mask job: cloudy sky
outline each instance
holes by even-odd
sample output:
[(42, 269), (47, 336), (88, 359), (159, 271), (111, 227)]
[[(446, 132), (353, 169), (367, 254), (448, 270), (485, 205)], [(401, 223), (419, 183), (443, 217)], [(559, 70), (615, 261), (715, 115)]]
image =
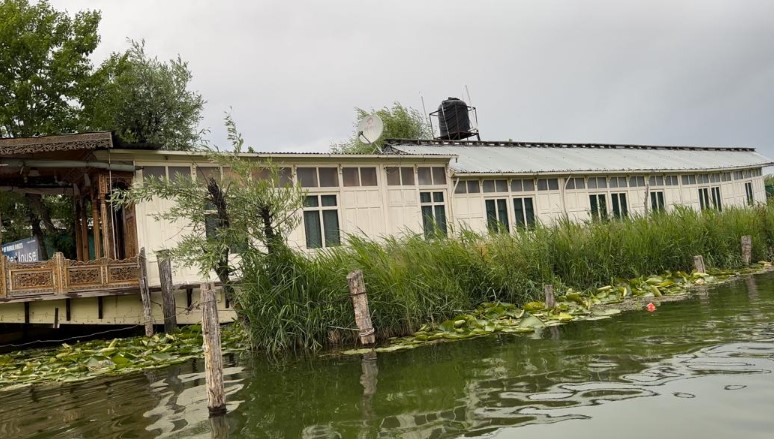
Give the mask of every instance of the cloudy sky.
[(262, 151), (327, 151), (332, 142), (345, 140), (353, 131), (354, 107), (379, 108), (397, 102), (422, 110), (421, 96), (430, 112), (448, 95), (468, 99), (477, 109), (482, 140), (502, 140), (725, 146), (753, 146), (774, 159), (774, 1), (770, 0), (513, 0), (353, 1), (119, 0), (51, 0), (58, 10), (100, 9), (102, 42), (94, 57), (97, 63), (111, 52), (127, 49), (127, 38), (146, 40), (146, 52), (167, 60), (180, 54), (195, 75), (191, 86), (207, 99), (202, 124), (214, 145), (226, 146), (222, 115), (230, 108), (248, 144)]

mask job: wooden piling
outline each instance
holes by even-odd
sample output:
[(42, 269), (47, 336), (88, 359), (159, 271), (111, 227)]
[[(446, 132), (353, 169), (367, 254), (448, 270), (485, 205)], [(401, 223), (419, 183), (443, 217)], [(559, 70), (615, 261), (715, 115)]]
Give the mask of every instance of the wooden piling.
[(743, 264), (746, 266), (750, 265), (751, 261), (752, 253), (752, 243), (750, 235), (746, 235), (741, 237), (741, 248)]
[(175, 301), (170, 256), (168, 251), (164, 250), (156, 252), (159, 272), (162, 296), (162, 309), (164, 317), (164, 332), (171, 333), (177, 328), (176, 313), (176, 305)]
[(205, 373), (209, 413), (210, 417), (223, 415), (227, 411), (226, 406), (223, 373), (223, 363), (220, 340), (220, 326), (218, 317), (217, 304), (213, 284), (207, 283), (200, 286), (201, 293), (200, 298), (202, 309), (203, 350), (205, 362)]
[(152, 307), (151, 300), (147, 277), (147, 262), (145, 248), (141, 248), (138, 260), (140, 276), (139, 283), (141, 297), (143, 308), (143, 313), (146, 337), (152, 337), (154, 332), (153, 328)]
[(375, 343), (375, 331), (373, 327), (368, 306), (368, 301), (362, 271), (357, 269), (346, 277), (349, 284), (350, 294), (354, 310), (355, 320), (359, 330), (360, 341), (364, 345), (371, 345)]
[(554, 294), (553, 285), (549, 284), (544, 284), (545, 303), (546, 309), (553, 309), (556, 304)]
[(702, 255), (697, 255), (695, 256), (694, 257), (694, 267), (696, 271), (697, 272), (702, 273), (706, 273), (706, 269)]

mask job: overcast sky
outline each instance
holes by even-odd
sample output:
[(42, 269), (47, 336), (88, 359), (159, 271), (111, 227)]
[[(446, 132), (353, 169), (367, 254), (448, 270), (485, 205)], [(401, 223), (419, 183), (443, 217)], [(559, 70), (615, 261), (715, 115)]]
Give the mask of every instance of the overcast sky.
[(210, 141), (221, 147), (226, 145), (222, 119), (229, 107), (248, 144), (261, 151), (327, 151), (332, 142), (345, 140), (353, 131), (354, 107), (379, 108), (397, 101), (422, 111), (421, 95), (430, 112), (448, 95), (468, 99), (477, 109), (482, 140), (501, 140), (723, 146), (751, 146), (774, 159), (774, 0), (642, 0), (383, 1), (361, 0), (346, 1), (118, 0), (51, 0), (58, 10), (100, 9), (102, 43), (93, 56), (98, 63), (111, 52), (127, 49), (127, 38), (146, 40), (146, 52), (167, 60), (180, 54), (195, 75), (191, 86), (207, 99), (202, 126), (211, 130)]

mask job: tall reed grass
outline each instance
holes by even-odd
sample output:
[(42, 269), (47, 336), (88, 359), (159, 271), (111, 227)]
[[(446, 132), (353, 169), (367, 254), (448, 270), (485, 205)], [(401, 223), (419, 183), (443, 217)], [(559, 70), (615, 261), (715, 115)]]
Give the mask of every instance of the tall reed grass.
[(702, 254), (708, 267), (733, 268), (741, 266), (740, 241), (741, 235), (752, 235), (754, 260), (770, 259), (769, 249), (774, 243), (774, 206), (759, 206), (751, 208), (700, 212), (681, 208), (672, 212), (608, 222), (577, 223), (564, 219), (549, 227), (539, 225), (531, 230), (519, 230), (509, 234), (482, 235), (466, 230), (457, 231), (452, 238), (426, 239), (420, 235), (406, 235), (377, 241), (350, 235), (347, 246), (327, 249), (314, 255), (307, 255), (286, 249), (272, 256), (247, 255), (238, 302), (254, 346), (268, 351), (313, 350), (327, 345), (352, 342), (356, 336), (346, 277), (351, 270), (359, 269), (364, 272), (372, 318), (379, 338), (410, 334), (426, 322), (444, 320), (461, 311), (471, 310), (482, 302), (499, 301), (520, 304), (541, 298), (543, 284), (584, 289), (610, 284), (614, 278), (627, 278), (678, 270), (691, 271), (694, 255)]

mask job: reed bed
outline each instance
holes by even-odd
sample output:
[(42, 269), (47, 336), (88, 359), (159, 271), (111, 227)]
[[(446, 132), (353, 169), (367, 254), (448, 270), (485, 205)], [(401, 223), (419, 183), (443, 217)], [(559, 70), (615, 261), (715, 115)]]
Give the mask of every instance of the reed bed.
[(774, 243), (774, 206), (763, 205), (749, 208), (699, 212), (680, 208), (673, 212), (635, 217), (620, 221), (577, 223), (564, 219), (549, 227), (539, 225), (531, 230), (520, 230), (507, 234), (480, 234), (467, 230), (455, 231), (452, 238), (427, 239), (414, 234), (375, 240), (350, 235), (347, 246), (327, 249), (314, 255), (303, 254), (286, 249), (272, 256), (246, 256), (242, 286), (238, 295), (239, 307), (254, 346), (271, 352), (315, 350), (326, 346), (353, 342), (356, 335), (346, 276), (351, 270), (361, 269), (364, 273), (372, 317), (379, 339), (413, 333), (424, 323), (445, 320), (458, 313), (468, 311), (485, 302), (506, 302), (520, 304), (541, 299), (543, 284), (552, 284), (557, 288), (587, 289), (609, 284), (616, 278), (628, 278), (679, 270), (691, 272), (694, 255), (702, 254), (708, 267), (727, 269), (741, 267), (740, 238), (744, 235), (752, 235), (753, 260), (770, 259), (769, 249)]

